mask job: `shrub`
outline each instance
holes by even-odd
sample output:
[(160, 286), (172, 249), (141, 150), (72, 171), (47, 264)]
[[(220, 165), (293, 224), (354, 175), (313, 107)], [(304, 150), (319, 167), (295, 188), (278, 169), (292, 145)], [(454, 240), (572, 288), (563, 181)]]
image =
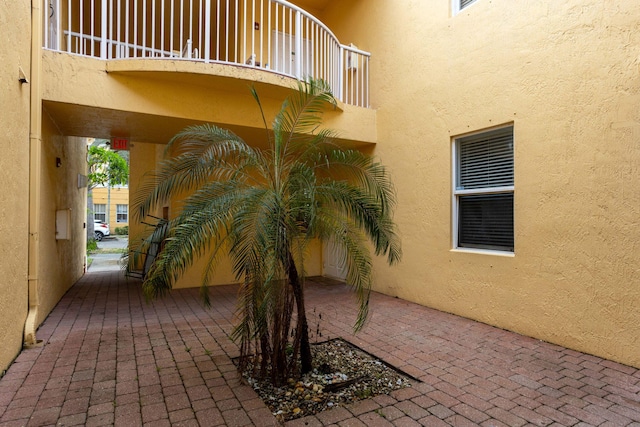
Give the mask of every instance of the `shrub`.
[(98, 249), (97, 241), (93, 238), (89, 238), (88, 240), (87, 238), (87, 253), (90, 253)]
[(115, 230), (115, 234), (118, 235), (128, 235), (128, 226), (123, 226), (125, 227), (116, 227)]

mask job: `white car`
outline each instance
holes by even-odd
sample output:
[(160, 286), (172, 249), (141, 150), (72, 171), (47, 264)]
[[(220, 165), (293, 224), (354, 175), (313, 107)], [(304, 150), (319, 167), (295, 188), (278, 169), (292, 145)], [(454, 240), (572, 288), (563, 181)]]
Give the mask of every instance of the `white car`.
[(95, 240), (97, 241), (101, 241), (105, 236), (109, 236), (110, 232), (109, 225), (99, 220), (94, 220), (94, 226)]

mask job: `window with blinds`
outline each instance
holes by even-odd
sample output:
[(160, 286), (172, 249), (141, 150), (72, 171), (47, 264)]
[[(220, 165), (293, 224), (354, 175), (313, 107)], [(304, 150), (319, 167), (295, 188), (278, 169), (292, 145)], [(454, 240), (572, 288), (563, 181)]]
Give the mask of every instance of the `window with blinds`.
[(473, 248), (514, 252), (514, 234), (513, 230), (514, 218), (513, 204), (514, 180), (513, 126), (456, 139), (454, 148), (455, 170), (454, 199), (456, 247), (461, 248)]
[(106, 204), (94, 204), (94, 219), (97, 220), (104, 222), (106, 221)]
[(116, 222), (121, 223), (127, 223), (128, 221), (128, 205), (124, 204), (117, 204), (116, 207)]
[(459, 12), (476, 1), (477, 0), (452, 0), (453, 2), (453, 15), (457, 14)]

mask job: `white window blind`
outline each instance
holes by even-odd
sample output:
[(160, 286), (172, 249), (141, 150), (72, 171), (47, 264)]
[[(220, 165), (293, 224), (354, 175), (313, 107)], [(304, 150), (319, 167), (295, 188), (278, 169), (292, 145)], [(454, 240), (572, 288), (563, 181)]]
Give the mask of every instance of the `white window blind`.
[(458, 142), (459, 173), (457, 189), (471, 189), (513, 186), (513, 140), (512, 129), (508, 128), (488, 133), (462, 138)]

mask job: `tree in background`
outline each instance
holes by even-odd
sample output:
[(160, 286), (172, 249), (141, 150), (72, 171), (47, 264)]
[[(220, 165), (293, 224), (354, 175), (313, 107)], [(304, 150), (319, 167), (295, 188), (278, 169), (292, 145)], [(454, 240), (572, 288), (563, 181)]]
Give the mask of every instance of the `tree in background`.
[(241, 370), (251, 367), (262, 376), (269, 376), (274, 384), (282, 384), (289, 378), (313, 369), (304, 299), (304, 264), (308, 244), (317, 239), (335, 244), (342, 249), (348, 284), (352, 286), (359, 300), (359, 311), (355, 326), (356, 331), (361, 328), (367, 316), (371, 284), (372, 264), (369, 249), (371, 243), (377, 255), (386, 255), (390, 265), (398, 262), (402, 254), (392, 218), (395, 202), (395, 192), (384, 167), (368, 155), (336, 145), (332, 140), (332, 131), (318, 130), (323, 109), (336, 104), (328, 85), (322, 80), (299, 84), (298, 90), (285, 101), (269, 130), (257, 92), (252, 91), (262, 114), (269, 148), (264, 151), (248, 144), (231, 132), (212, 125), (191, 126), (175, 136), (168, 145), (165, 159), (136, 194), (133, 210), (138, 219), (142, 220), (173, 199), (180, 198), (182, 209), (168, 224), (168, 229), (159, 227), (149, 233), (134, 253), (143, 253), (163, 232), (164, 246), (142, 283), (145, 294), (151, 298), (164, 294), (198, 257), (209, 255), (202, 277), (202, 294), (209, 305), (206, 288), (222, 257), (229, 254), (236, 277), (241, 283), (238, 307), (239, 320), (232, 337), (241, 343)]
[(96, 187), (101, 186), (124, 185), (128, 183), (129, 175), (129, 166), (127, 160), (117, 152), (101, 146), (91, 145), (88, 149), (88, 180), (87, 233), (87, 238), (92, 240), (95, 236), (94, 223), (94, 215), (92, 191)]

